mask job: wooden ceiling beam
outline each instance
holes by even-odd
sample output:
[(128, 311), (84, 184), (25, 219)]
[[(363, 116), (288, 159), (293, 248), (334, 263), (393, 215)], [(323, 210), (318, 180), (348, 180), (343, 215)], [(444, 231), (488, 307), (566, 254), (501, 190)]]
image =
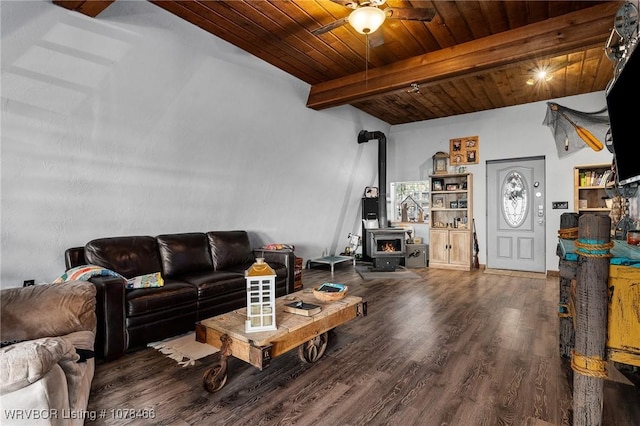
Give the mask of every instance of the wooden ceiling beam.
[(53, 3), (64, 8), (78, 12), (91, 17), (95, 17), (99, 14), (116, 0), (53, 0)]
[(600, 46), (604, 47), (611, 30), (619, 4), (615, 1), (594, 6), (586, 9), (486, 37), (384, 66), (325, 82), (313, 85), (308, 96), (307, 107), (318, 110), (362, 101), (384, 93), (407, 89), (413, 82), (422, 85), (441, 84), (446, 81), (463, 75), (468, 76), (506, 67), (517, 62), (531, 60), (533, 64), (541, 60), (555, 55), (568, 54), (582, 49)]

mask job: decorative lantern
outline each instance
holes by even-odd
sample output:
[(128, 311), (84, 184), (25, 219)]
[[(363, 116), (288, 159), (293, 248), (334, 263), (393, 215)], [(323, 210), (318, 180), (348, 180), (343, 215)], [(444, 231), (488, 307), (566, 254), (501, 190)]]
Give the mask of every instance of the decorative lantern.
[(447, 167), (447, 161), (449, 157), (447, 153), (439, 151), (441, 152), (436, 152), (433, 156), (433, 174), (445, 174), (448, 172)]
[(276, 273), (268, 264), (264, 262), (264, 258), (257, 258), (255, 263), (245, 272), (245, 276), (247, 289), (247, 319), (245, 323), (245, 332), (250, 332), (272, 330), (276, 330), (275, 283)]

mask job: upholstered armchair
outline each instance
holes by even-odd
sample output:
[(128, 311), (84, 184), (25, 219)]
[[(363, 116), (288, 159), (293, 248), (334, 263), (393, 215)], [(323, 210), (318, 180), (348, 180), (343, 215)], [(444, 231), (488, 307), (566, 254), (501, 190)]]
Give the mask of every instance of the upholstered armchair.
[(96, 287), (87, 281), (69, 281), (63, 283), (4, 289), (0, 293), (1, 338), (0, 359), (0, 400), (2, 408), (0, 424), (27, 424), (82, 425), (85, 419), (88, 399), (95, 368), (93, 353), (96, 327), (95, 300)]

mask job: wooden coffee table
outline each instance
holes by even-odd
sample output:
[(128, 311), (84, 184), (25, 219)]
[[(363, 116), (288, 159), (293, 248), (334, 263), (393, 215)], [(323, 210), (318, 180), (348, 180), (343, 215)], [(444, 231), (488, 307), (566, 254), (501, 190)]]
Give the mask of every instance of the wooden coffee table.
[[(245, 333), (246, 308), (240, 309), (200, 321), (196, 325), (196, 341), (206, 343), (220, 349), (214, 365), (205, 372), (203, 378), (203, 387), (211, 393), (222, 389), (227, 379), (227, 359), (231, 356), (242, 360), (260, 369), (268, 367), (270, 360), (291, 350), (297, 348), (301, 360), (312, 363), (318, 360), (324, 353), (328, 340), (328, 331), (357, 317), (366, 315), (367, 304), (361, 297), (348, 295), (340, 301), (322, 302), (316, 299), (311, 292), (299, 291), (276, 299), (276, 318), (277, 330)], [(322, 311), (312, 316), (306, 316), (285, 312), (282, 305), (293, 301), (300, 301), (320, 305)]]

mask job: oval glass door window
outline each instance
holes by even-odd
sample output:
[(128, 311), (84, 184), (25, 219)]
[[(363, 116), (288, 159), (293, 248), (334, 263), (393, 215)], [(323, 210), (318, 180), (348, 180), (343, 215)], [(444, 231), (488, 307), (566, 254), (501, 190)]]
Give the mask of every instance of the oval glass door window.
[(502, 212), (506, 221), (511, 227), (516, 228), (522, 225), (526, 217), (529, 201), (527, 186), (523, 176), (516, 171), (513, 171), (506, 176), (502, 186)]

